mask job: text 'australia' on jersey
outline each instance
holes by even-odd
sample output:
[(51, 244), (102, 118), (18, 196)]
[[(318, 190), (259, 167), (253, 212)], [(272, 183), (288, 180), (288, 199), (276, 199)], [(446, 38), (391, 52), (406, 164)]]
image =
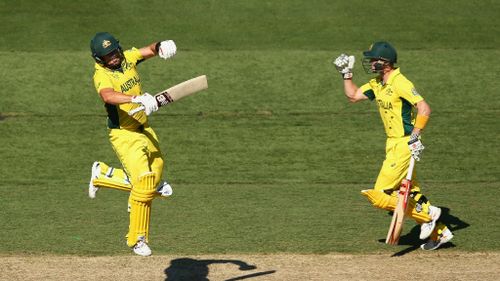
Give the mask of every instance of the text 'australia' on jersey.
[(378, 106), (380, 115), (383, 122), (386, 134), (388, 138), (401, 137), (411, 134), (416, 115), (413, 110), (416, 104), (424, 99), (416, 90), (412, 82), (407, 79), (404, 75), (400, 73), (400, 69), (396, 68), (390, 75), (385, 85), (377, 78), (372, 79), (361, 87), (362, 92), (371, 100), (375, 100)]
[[(143, 58), (139, 50), (135, 48), (133, 48), (124, 52), (124, 58), (120, 69), (112, 70), (104, 67), (96, 63), (94, 76), (93, 78), (95, 87), (98, 93), (103, 89), (107, 88), (111, 88), (116, 92), (120, 92), (126, 95), (135, 96), (142, 94), (141, 81), (136, 68), (137, 63), (143, 60)], [(108, 128), (121, 128), (134, 130), (147, 122), (147, 117), (143, 110), (130, 117), (127, 112), (141, 105), (130, 103), (125, 103), (118, 105), (105, 104), (108, 115)]]

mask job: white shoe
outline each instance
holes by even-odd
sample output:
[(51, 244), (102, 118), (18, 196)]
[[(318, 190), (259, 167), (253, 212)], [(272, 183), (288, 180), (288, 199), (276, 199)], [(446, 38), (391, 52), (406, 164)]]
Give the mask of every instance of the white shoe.
[(441, 214), (441, 209), (437, 207), (431, 205), (430, 207), (429, 205), (429, 216), (431, 217), (431, 221), (427, 223), (422, 223), (421, 226), (420, 239), (422, 240), (426, 239), (430, 236), (436, 225), (436, 223), (439, 218)]
[(446, 229), (443, 233), (439, 235), (438, 240), (435, 240), (429, 239), (429, 241), (424, 244), (423, 244), (420, 246), (422, 250), (434, 250), (438, 248), (442, 245), (450, 241), (454, 236), (452, 232), (448, 229)]
[(134, 253), (141, 256), (150, 256), (152, 253), (151, 249), (149, 247), (145, 241), (145, 240), (144, 236), (141, 236), (133, 248)]
[(91, 171), (91, 176), (89, 184), (88, 194), (90, 198), (94, 199), (99, 188), (94, 186), (93, 184), (93, 180), (98, 178), (98, 177), (100, 173), (100, 165), (97, 161), (93, 163)]
[(167, 197), (173, 194), (173, 190), (170, 184), (169, 184), (165, 181), (164, 181), (160, 183), (157, 189), (157, 192), (163, 197)]

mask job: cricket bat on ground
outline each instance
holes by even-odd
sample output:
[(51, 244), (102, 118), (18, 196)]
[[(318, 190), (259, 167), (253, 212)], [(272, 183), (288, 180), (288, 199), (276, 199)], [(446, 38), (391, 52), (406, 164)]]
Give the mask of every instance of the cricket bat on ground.
[(398, 194), (398, 199), (396, 207), (394, 211), (392, 219), (386, 240), (386, 244), (397, 245), (402, 231), (405, 216), (408, 205), (408, 199), (411, 188), (411, 183), (412, 175), (415, 163), (415, 158), (411, 157), (407, 175), (405, 179), (402, 180), (400, 188)]
[[(191, 95), (208, 88), (208, 84), (206, 75), (202, 75), (183, 82), (172, 87), (155, 94), (154, 98), (155, 98), (157, 102), (159, 107), (164, 106), (173, 102), (181, 99), (187, 96)], [(140, 111), (145, 109), (142, 105), (136, 108), (135, 108), (127, 113), (131, 116)]]

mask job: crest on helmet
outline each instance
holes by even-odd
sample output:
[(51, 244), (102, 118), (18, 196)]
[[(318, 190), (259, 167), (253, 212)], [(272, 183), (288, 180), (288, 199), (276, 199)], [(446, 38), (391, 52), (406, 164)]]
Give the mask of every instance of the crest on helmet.
[[(363, 67), (367, 73), (375, 73), (380, 72), (384, 65), (388, 64), (393, 65), (397, 62), (397, 53), (394, 47), (387, 42), (383, 41), (379, 41), (371, 44), (368, 50), (363, 52), (364, 57), (362, 63)], [(372, 61), (378, 61), (374, 65), (374, 69), (372, 69)]]
[(111, 44), (112, 43), (108, 40), (104, 40), (102, 43), (102, 47), (104, 48), (108, 48)]

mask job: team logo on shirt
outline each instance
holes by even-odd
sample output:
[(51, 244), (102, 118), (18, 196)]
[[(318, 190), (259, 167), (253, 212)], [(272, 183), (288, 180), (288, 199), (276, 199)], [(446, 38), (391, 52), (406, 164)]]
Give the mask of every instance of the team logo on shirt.
[(412, 88), (411, 91), (414, 96), (419, 96), (420, 95), (415, 88)]

